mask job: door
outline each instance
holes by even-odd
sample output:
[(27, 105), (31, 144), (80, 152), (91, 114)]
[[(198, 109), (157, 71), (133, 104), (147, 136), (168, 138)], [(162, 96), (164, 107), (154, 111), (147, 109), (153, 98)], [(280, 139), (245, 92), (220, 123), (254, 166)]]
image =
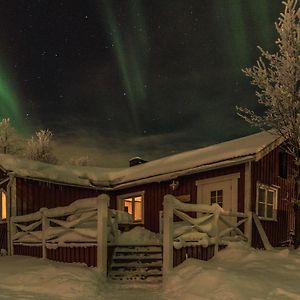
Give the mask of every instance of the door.
[(232, 189), (231, 180), (226, 180), (228, 181), (224, 181), (212, 183), (208, 183), (203, 185), (202, 191), (200, 199), (200, 203), (211, 204), (209, 205), (216, 203), (220, 205), (224, 210), (229, 211), (233, 211), (234, 209), (233, 210), (234, 203), (232, 203), (232, 194), (231, 196)]
[[(238, 190), (238, 183), (239, 173), (236, 173), (228, 175), (205, 179), (197, 181), (197, 203), (210, 204), (217, 203), (226, 211), (233, 212), (237, 212)], [(232, 224), (237, 222), (237, 217), (222, 217), (227, 221)], [(220, 221), (220, 231), (227, 227), (224, 223)]]

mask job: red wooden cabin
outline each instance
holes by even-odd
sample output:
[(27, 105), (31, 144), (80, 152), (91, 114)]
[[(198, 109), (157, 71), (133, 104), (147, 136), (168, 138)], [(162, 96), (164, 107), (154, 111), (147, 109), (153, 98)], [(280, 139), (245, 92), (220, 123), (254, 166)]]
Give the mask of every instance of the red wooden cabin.
[[(110, 207), (120, 210), (125, 210), (132, 214), (135, 222), (154, 232), (159, 232), (160, 223), (159, 219), (160, 213), (163, 209), (163, 197), (167, 194), (172, 194), (182, 201), (189, 203), (217, 203), (228, 211), (236, 211), (243, 212), (252, 211), (256, 213), (260, 219), (271, 244), (275, 246), (288, 239), (290, 230), (294, 230), (294, 215), (292, 201), (294, 195), (293, 182), (293, 160), (281, 148), (282, 140), (267, 132), (260, 132), (249, 136), (147, 162), (136, 159), (133, 166), (121, 170), (81, 167), (52, 166), (43, 163), (23, 161), (7, 155), (0, 155), (0, 188), (2, 192), (2, 203), (0, 211), (0, 248), (7, 248), (7, 222), (11, 216), (27, 214), (38, 210), (42, 207), (50, 208), (67, 205), (77, 199), (95, 196), (101, 193), (107, 193), (110, 197)], [(257, 247), (263, 247), (256, 227), (252, 227), (252, 246)], [(18, 253), (23, 253), (16, 249)]]

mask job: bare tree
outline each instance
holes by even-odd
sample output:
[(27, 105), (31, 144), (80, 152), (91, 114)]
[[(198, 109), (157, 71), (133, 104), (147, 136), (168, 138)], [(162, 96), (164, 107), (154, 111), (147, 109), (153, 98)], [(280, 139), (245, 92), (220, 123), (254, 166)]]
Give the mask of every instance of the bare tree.
[(1, 122), (0, 123), (0, 152), (4, 153), (5, 154), (14, 152), (16, 148), (17, 137), (15, 129), (11, 126), (10, 119), (8, 118), (3, 118)]
[(25, 156), (29, 159), (45, 162), (50, 163), (55, 163), (58, 161), (57, 160), (53, 153), (52, 144), (53, 133), (49, 130), (40, 130), (36, 132), (36, 136), (31, 137), (27, 142), (26, 148), (25, 151)]

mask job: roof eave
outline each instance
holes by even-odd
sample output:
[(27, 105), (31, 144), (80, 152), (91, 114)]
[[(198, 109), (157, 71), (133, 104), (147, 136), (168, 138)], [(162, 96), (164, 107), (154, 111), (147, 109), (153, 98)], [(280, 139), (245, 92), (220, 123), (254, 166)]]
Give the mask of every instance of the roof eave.
[(182, 170), (177, 171), (164, 174), (156, 175), (136, 180), (130, 181), (115, 185), (112, 187), (110, 187), (110, 190), (118, 190), (144, 184), (151, 183), (159, 183), (165, 181), (171, 180), (179, 177), (184, 176), (190, 175), (207, 171), (214, 169), (218, 169), (232, 166), (242, 164), (246, 162), (253, 161), (255, 160), (255, 154), (251, 154), (246, 156), (235, 158), (228, 159), (223, 161), (203, 165), (188, 169)]

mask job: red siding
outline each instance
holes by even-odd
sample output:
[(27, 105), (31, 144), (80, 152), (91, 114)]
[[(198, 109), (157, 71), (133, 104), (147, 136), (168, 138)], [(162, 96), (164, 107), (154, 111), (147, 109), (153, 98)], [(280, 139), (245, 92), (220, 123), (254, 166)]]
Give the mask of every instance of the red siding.
[(7, 224), (5, 223), (1, 223), (0, 226), (0, 250), (3, 249), (7, 250), (8, 249), (7, 240)]
[[(278, 246), (280, 242), (284, 241), (288, 239), (289, 231), (294, 228), (294, 217), (293, 206), (291, 200), (294, 194), (294, 188), (292, 180), (292, 172), (293, 160), (289, 155), (288, 160), (288, 174), (287, 179), (279, 177), (279, 148), (276, 148), (260, 160), (257, 162), (252, 163), (252, 178), (251, 201), (251, 205), (252, 211), (256, 212), (256, 186), (257, 182), (268, 185), (274, 185), (279, 186), (278, 193), (278, 202), (277, 221), (261, 221), (262, 224), (270, 241), (273, 246)], [(252, 244), (254, 247), (263, 248), (263, 245), (255, 226), (253, 226), (252, 240)]]
[(206, 261), (210, 259), (214, 256), (214, 245), (211, 245), (207, 247), (197, 246), (190, 247), (186, 247), (179, 249), (177, 249), (173, 248), (173, 267), (175, 267), (183, 262), (188, 258), (193, 258), (202, 260), (206, 260)]
[(17, 215), (21, 215), (31, 213), (37, 211), (42, 207), (51, 208), (59, 206), (65, 206), (70, 204), (74, 201), (81, 198), (95, 197), (101, 193), (97, 190), (90, 189), (88, 188), (62, 185), (29, 179), (20, 178), (16, 178), (16, 189)]
[(56, 249), (47, 249), (47, 258), (56, 261), (70, 263), (76, 262), (80, 263), (84, 263), (88, 266), (94, 266), (94, 268), (97, 264), (97, 247), (95, 246), (91, 246), (87, 247), (59, 247)]
[(42, 247), (40, 246), (28, 246), (18, 245), (14, 245), (14, 255), (21, 255), (28, 256), (37, 257), (41, 258), (42, 256)]
[[(116, 204), (116, 197), (119, 195), (141, 191), (145, 191), (144, 200), (144, 223), (146, 228), (157, 233), (159, 230), (159, 211), (163, 209), (163, 197), (167, 194), (171, 194), (173, 193), (169, 186), (172, 180), (159, 183), (152, 183), (136, 187), (119, 190), (112, 194), (111, 193), (112, 203)], [(240, 173), (240, 178), (238, 182), (238, 207), (240, 211), (244, 211), (244, 165), (238, 165), (219, 169), (177, 178), (179, 185), (178, 189), (173, 194), (177, 195), (191, 194), (191, 203), (197, 203), (197, 190), (196, 181), (202, 179), (225, 175), (233, 173)]]

